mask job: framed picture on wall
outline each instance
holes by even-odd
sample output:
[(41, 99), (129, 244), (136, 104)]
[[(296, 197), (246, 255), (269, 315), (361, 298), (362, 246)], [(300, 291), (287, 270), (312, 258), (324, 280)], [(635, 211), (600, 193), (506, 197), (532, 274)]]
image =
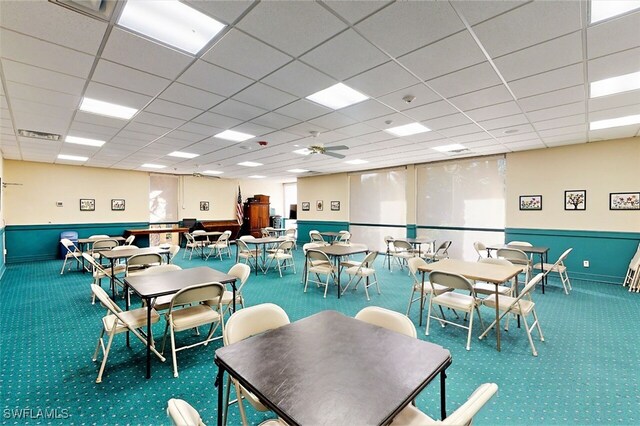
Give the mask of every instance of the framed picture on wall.
[(323, 209), (323, 200), (317, 200), (316, 203), (316, 210), (318, 211), (322, 211)]
[(565, 201), (564, 210), (586, 210), (586, 190), (565, 190)]
[(331, 210), (334, 211), (339, 211), (340, 209), (340, 201), (331, 201)]
[(542, 210), (542, 195), (523, 195), (519, 197), (519, 210)]
[(125, 200), (123, 199), (112, 199), (111, 202), (111, 210), (116, 211), (124, 211), (125, 209)]
[(200, 201), (200, 211), (209, 211), (209, 202), (207, 201)]
[(610, 193), (610, 201), (609, 210), (640, 210), (640, 192), (627, 192), (625, 193)]
[(80, 199), (80, 211), (94, 211), (95, 209), (95, 199)]
[(309, 211), (310, 209), (310, 202), (303, 202), (302, 201), (301, 206), (302, 211)]

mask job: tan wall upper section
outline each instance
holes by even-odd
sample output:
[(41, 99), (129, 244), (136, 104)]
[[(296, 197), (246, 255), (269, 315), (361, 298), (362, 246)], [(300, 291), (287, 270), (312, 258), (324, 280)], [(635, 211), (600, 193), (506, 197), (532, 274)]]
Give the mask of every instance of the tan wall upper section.
[[(129, 171), (9, 160), (5, 160), (4, 181), (21, 185), (9, 185), (3, 192), (4, 215), (7, 225), (35, 224), (129, 222), (149, 221), (149, 178), (147, 173)], [(79, 211), (79, 202), (81, 198), (95, 199), (95, 211)], [(111, 211), (111, 199), (125, 199), (126, 211)], [(62, 202), (64, 207), (56, 207), (56, 201)]]
[[(640, 191), (640, 138), (623, 139), (507, 154), (506, 226), (510, 228), (531, 228), (640, 232), (640, 211), (609, 211), (609, 193)], [(586, 190), (586, 211), (564, 211), (564, 190)], [(519, 195), (542, 195), (542, 211), (519, 211)]]
[[(196, 218), (200, 220), (226, 220), (235, 219), (236, 215), (235, 211), (235, 207), (237, 199), (237, 181), (228, 179), (218, 179), (206, 177), (199, 177), (185, 176), (181, 178), (184, 186), (184, 190), (179, 189), (179, 199), (180, 197), (178, 212), (179, 219), (188, 218)], [(200, 201), (209, 201), (209, 211), (200, 211)]]
[[(342, 221), (349, 221), (349, 186), (348, 175), (344, 173), (337, 174), (312, 177), (298, 178), (297, 185), (298, 213), (297, 216), (299, 220)], [(340, 211), (331, 211), (331, 201), (340, 201)], [(311, 206), (310, 211), (302, 211), (301, 202), (310, 202)], [(316, 208), (317, 201), (322, 201), (324, 205), (322, 211), (318, 211)]]

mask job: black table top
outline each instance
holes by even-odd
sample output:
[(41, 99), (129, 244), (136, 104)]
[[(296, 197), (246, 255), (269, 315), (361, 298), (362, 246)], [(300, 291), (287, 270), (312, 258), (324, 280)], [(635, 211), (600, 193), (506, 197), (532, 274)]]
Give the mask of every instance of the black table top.
[(496, 245), (487, 246), (487, 249), (492, 250), (496, 250), (505, 248), (512, 249), (517, 249), (527, 253), (543, 254), (549, 251), (549, 247), (537, 246), (512, 245), (507, 244), (502, 244)]
[(363, 244), (355, 244), (335, 244), (327, 246), (314, 248), (312, 250), (324, 252), (326, 254), (332, 256), (345, 256), (353, 254), (364, 253), (369, 251), (367, 246)]
[(144, 298), (152, 298), (175, 293), (183, 288), (193, 285), (213, 282), (230, 283), (236, 280), (236, 277), (216, 270), (208, 267), (199, 267), (180, 270), (164, 272), (160, 274), (146, 275), (140, 275), (124, 278), (125, 282), (135, 293)]
[(116, 250), (101, 251), (100, 254), (103, 257), (110, 260), (115, 259), (120, 259), (132, 257), (132, 256), (142, 254), (151, 254), (155, 253), (160, 254), (164, 254), (168, 253), (168, 249), (162, 249), (158, 247), (149, 247), (145, 248), (131, 248)]
[(368, 425), (387, 423), (441, 372), (451, 364), (450, 352), (438, 345), (413, 338), (348, 317), (334, 311), (324, 311), (297, 322), (216, 350), (215, 362), (221, 365), (289, 424), (314, 425)]

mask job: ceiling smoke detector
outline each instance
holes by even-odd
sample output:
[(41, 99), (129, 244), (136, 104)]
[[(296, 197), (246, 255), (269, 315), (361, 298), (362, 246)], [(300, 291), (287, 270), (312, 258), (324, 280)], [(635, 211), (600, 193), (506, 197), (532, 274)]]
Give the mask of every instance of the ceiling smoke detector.
[(405, 103), (409, 104), (410, 103), (416, 99), (416, 97), (412, 95), (405, 95), (402, 99)]

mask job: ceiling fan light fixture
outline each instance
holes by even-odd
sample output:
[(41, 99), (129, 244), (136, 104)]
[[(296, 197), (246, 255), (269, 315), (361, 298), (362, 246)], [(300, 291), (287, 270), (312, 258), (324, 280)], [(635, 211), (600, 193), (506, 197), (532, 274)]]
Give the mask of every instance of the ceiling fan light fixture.
[(324, 106), (336, 110), (367, 100), (369, 97), (353, 89), (342, 83), (337, 83), (337, 84), (308, 96), (305, 98)]

